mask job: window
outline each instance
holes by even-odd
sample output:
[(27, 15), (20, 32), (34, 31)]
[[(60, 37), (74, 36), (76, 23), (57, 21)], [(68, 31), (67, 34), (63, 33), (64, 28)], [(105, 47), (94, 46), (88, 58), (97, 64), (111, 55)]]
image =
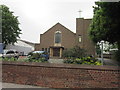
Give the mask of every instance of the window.
[(9, 51), (5, 54), (14, 54), (16, 52), (12, 51)]
[(78, 37), (78, 41), (81, 42), (82, 42), (82, 39), (80, 34)]
[(50, 48), (48, 48), (48, 54), (50, 52)]
[(42, 51), (44, 51), (44, 48), (42, 48)]
[(56, 31), (55, 34), (55, 43), (61, 43), (61, 32), (60, 31)]
[(47, 52), (47, 48), (45, 48), (46, 53)]

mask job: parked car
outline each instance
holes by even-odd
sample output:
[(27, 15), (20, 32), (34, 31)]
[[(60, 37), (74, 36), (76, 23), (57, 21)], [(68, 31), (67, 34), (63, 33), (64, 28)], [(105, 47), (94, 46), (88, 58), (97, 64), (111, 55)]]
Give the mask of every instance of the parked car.
[(18, 59), (19, 58), (19, 54), (18, 51), (14, 50), (5, 50), (3, 54), (2, 53), (2, 58), (13, 58), (11, 57)]
[(49, 54), (45, 51), (32, 51), (34, 52), (30, 52), (28, 55), (28, 58), (32, 56), (33, 56), (32, 59), (38, 59), (43, 57), (43, 59), (44, 57), (47, 62), (49, 58)]

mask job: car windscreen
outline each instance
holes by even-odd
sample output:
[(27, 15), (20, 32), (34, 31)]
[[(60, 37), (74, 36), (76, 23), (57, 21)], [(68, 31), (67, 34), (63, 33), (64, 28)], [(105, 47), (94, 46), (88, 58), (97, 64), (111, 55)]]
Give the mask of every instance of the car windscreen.
[(9, 51), (5, 54), (14, 54), (14, 51)]
[(35, 51), (32, 53), (40, 53), (41, 54), (45, 52), (46, 51)]

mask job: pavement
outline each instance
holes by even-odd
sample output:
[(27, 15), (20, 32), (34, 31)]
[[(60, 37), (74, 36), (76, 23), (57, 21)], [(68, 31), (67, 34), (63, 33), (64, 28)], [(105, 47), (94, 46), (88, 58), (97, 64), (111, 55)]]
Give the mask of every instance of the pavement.
[[(103, 60), (103, 65), (116, 66), (118, 66), (118, 62), (114, 60), (105, 58)], [(63, 61), (63, 59), (49, 59), (48, 62), (50, 63), (63, 64), (64, 64)], [(98, 58), (99, 61), (101, 61), (101, 58)]]
[(48, 62), (50, 63), (63, 64), (63, 59), (49, 59)]
[[(105, 58), (103, 58), (103, 65), (116, 66), (118, 66), (118, 62), (114, 60)], [(101, 58), (99, 58), (97, 59), (101, 61)]]
[(2, 83), (2, 88), (46, 88), (44, 87), (36, 86), (28, 85), (24, 85), (11, 83)]

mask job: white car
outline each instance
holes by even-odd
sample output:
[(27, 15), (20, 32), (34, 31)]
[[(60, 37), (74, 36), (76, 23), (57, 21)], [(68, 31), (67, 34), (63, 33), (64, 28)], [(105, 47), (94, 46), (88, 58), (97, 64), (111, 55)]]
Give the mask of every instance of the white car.
[(5, 51), (2, 56), (2, 58), (13, 58), (11, 57), (16, 58), (18, 59), (19, 57), (19, 53), (15, 50), (7, 50), (9, 51)]

